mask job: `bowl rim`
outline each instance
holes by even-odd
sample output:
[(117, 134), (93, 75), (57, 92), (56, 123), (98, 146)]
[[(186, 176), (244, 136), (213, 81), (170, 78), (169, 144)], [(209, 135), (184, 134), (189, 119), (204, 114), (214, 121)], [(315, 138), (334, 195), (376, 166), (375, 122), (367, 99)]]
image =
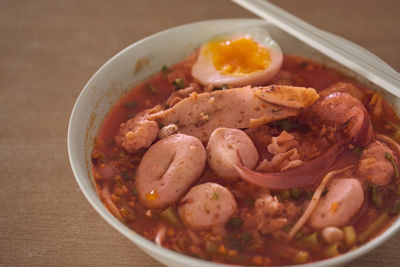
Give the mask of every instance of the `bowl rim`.
[[(99, 73), (115, 60), (116, 58), (123, 57), (126, 52), (145, 42), (150, 39), (156, 38), (176, 31), (180, 31), (185, 28), (198, 26), (204, 24), (235, 22), (244, 22), (258, 24), (269, 24), (269, 22), (261, 19), (247, 18), (225, 18), (221, 19), (203, 20), (177, 26), (152, 34), (133, 43), (120, 51), (104, 63), (90, 78), (81, 91), (75, 103), (71, 113), (68, 128), (67, 144), (70, 164), (77, 184), (87, 200), (100, 216), (115, 229), (148, 254), (150, 251), (159, 255), (165, 258), (171, 259), (182, 264), (187, 264), (195, 266), (225, 266), (230, 265), (207, 261), (197, 258), (188, 256), (160, 246), (153, 242), (145, 238), (118, 220), (105, 207), (101, 200), (99, 205), (86, 189), (83, 183), (83, 179), (88, 179), (91, 185), (94, 186), (89, 176), (81, 177), (78, 171), (78, 167), (80, 163), (77, 159), (77, 151), (74, 146), (73, 127), (78, 118), (77, 110), (82, 103), (84, 95)], [(345, 264), (367, 253), (376, 248), (393, 236), (400, 230), (400, 220), (398, 216), (388, 228), (372, 240), (354, 250), (336, 257), (314, 262), (292, 266), (312, 267), (321, 266), (332, 266)], [(93, 188), (96, 193), (97, 200), (100, 200), (96, 190)]]

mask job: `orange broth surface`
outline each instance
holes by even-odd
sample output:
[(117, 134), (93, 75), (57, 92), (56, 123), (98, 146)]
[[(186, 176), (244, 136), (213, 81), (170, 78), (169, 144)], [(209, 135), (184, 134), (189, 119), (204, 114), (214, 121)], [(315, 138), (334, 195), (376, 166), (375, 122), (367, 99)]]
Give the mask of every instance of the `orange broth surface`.
[[(312, 234), (313, 230), (306, 227), (292, 242), (274, 238), (270, 235), (260, 235), (256, 236), (241, 228), (240, 223), (229, 222), (224, 235), (216, 235), (209, 231), (199, 231), (189, 230), (180, 222), (172, 224), (165, 220), (162, 210), (152, 210), (145, 207), (138, 200), (135, 185), (135, 173), (145, 149), (131, 155), (115, 144), (114, 139), (121, 124), (141, 111), (159, 104), (163, 105), (170, 94), (177, 89), (172, 83), (173, 79), (182, 78), (186, 87), (194, 80), (190, 73), (194, 58), (190, 57), (184, 61), (161, 71), (131, 90), (114, 105), (105, 118), (96, 138), (92, 155), (93, 173), (100, 198), (112, 213), (132, 229), (153, 242), (161, 224), (168, 226), (163, 246), (188, 255), (216, 262), (244, 265), (286, 265), (302, 263), (302, 252), (308, 253), (305, 262), (317, 261), (333, 256), (327, 254), (328, 245), (313, 246), (307, 243), (304, 238)], [(376, 93), (356, 83), (345, 76), (318, 63), (297, 56), (285, 55), (281, 70), (271, 82), (288, 83), (297, 86), (311, 87), (319, 91), (336, 82), (350, 82), (365, 92), (367, 103), (371, 101)], [(350, 223), (358, 236), (362, 233), (382, 214), (390, 214), (384, 225), (372, 233), (368, 241), (398, 216), (389, 212), (400, 199), (398, 179), (387, 185), (376, 189), (383, 198), (379, 207), (373, 202), (371, 190), (366, 194), (366, 200), (357, 216)], [(399, 121), (393, 109), (383, 100), (382, 115), (377, 118), (371, 117), (376, 132), (383, 133), (395, 138), (398, 130), (394, 125), (399, 125)], [(238, 208), (241, 215), (252, 212), (254, 205), (253, 193), (256, 189), (242, 180), (233, 184), (224, 185), (231, 189), (241, 188), (248, 194), (248, 198), (238, 199)], [(335, 166), (345, 166), (357, 161), (359, 154), (350, 151), (342, 156)], [(308, 203), (310, 194), (316, 188), (305, 188), (293, 202), (304, 206)], [(218, 178), (207, 166), (196, 184), (218, 180)], [(288, 190), (277, 190), (272, 192), (282, 201), (286, 201), (288, 197)], [(268, 157), (268, 153), (262, 145), (254, 142), (262, 158)], [(365, 241), (358, 241), (354, 246), (339, 249), (341, 253), (362, 245)], [(176, 205), (170, 208), (176, 217)], [(271, 127), (279, 127), (272, 123)]]

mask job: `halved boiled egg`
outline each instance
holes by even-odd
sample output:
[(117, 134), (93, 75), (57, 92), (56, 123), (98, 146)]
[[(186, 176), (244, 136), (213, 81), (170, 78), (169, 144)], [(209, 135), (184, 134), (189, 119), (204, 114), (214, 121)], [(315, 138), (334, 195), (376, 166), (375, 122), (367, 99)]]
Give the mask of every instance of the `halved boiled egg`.
[(204, 85), (212, 85), (221, 88), (224, 84), (234, 87), (249, 85), (255, 86), (264, 84), (274, 77), (279, 70), (282, 64), (282, 53), (280, 48), (276, 42), (271, 38), (267, 31), (261, 28), (246, 28), (233, 32), (217, 36), (201, 46), (197, 59), (192, 68), (192, 76)]

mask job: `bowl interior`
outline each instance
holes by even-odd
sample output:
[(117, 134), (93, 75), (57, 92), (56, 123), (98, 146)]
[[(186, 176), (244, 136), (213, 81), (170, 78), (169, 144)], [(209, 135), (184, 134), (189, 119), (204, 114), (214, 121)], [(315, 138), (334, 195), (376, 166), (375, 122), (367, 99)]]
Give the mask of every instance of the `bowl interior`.
[[(88, 201), (101, 216), (116, 229), (148, 253), (163, 263), (170, 266), (216, 266), (216, 264), (189, 257), (160, 247), (137, 234), (118, 220), (108, 211), (100, 200), (96, 192), (91, 171), (91, 154), (94, 138), (102, 121), (113, 104), (123, 95), (136, 84), (160, 70), (163, 65), (171, 65), (182, 60), (190, 54), (205, 41), (217, 34), (248, 26), (259, 26), (267, 28), (271, 35), (278, 43), (284, 53), (301, 55), (316, 60), (345, 73), (362, 83), (382, 92), (380, 87), (373, 85), (364, 78), (337, 63), (293, 37), (265, 21), (256, 19), (225, 19), (223, 20), (203, 21), (170, 29), (143, 39), (126, 48), (105, 63), (92, 77), (83, 89), (72, 111), (68, 132), (68, 147), (70, 163), (77, 182)], [(308, 264), (301, 266), (335, 266), (344, 264), (378, 246), (400, 228), (400, 221), (398, 218), (389, 229), (377, 238), (356, 250), (335, 258), (316, 263)], [(397, 107), (400, 107), (400, 100), (389, 93), (385, 93), (385, 98)]]

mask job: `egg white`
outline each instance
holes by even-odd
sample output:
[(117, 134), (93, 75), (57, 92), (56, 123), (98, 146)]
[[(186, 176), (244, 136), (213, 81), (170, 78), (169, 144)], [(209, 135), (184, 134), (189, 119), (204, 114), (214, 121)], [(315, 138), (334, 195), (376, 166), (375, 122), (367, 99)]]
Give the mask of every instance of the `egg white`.
[(208, 43), (204, 44), (200, 49), (198, 56), (192, 68), (192, 76), (200, 83), (205, 86), (211, 85), (217, 87), (221, 87), (225, 84), (234, 87), (247, 86), (245, 85), (258, 86), (264, 84), (273, 78), (281, 68), (283, 58), (281, 50), (279, 46), (271, 37), (265, 29), (257, 27), (245, 28), (232, 32), (216, 36), (209, 41), (210, 42), (214, 41), (233, 40), (241, 38), (249, 38), (258, 43), (258, 45), (267, 49), (270, 54), (271, 62), (267, 69), (250, 72), (252, 73), (237, 75), (225, 74), (215, 68), (212, 57), (212, 53), (206, 53), (205, 48)]

